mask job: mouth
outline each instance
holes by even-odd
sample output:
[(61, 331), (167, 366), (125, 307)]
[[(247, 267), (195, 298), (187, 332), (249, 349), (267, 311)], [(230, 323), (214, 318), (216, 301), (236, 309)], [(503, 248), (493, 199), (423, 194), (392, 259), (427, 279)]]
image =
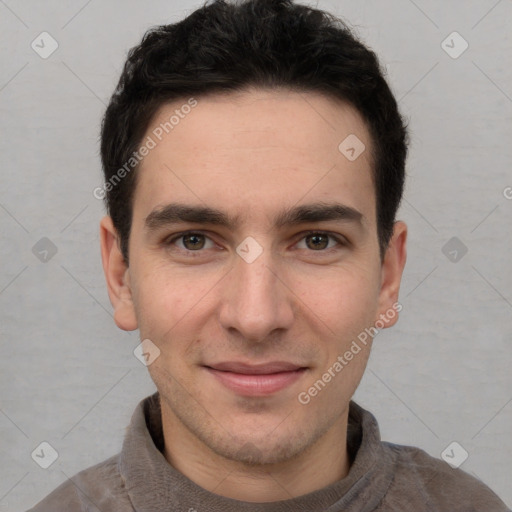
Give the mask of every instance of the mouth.
[(209, 365), (205, 365), (204, 368), (225, 387), (240, 395), (249, 396), (261, 396), (270, 395), (282, 390), (294, 383), (303, 376), (308, 368), (286, 362), (275, 361), (263, 364), (255, 365), (251, 365), (239, 362), (225, 362)]

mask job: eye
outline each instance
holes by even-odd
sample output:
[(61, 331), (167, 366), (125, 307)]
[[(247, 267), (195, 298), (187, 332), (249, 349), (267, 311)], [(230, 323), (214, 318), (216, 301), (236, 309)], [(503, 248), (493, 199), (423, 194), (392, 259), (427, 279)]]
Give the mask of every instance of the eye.
[[(165, 241), (165, 246), (172, 246), (176, 245), (178, 249), (190, 255), (195, 252), (200, 253), (202, 249), (210, 249), (214, 248), (215, 244), (209, 237), (204, 234), (199, 232), (190, 231), (188, 232), (180, 233)], [(326, 250), (332, 249), (338, 246), (342, 246), (346, 245), (342, 238), (328, 232), (318, 231), (310, 231), (303, 234), (299, 242), (305, 241), (305, 247), (297, 247), (301, 249), (309, 249), (315, 252), (327, 252)], [(336, 242), (334, 245), (329, 246), (329, 240)]]
[[(200, 252), (201, 249), (206, 248), (213, 248), (214, 244), (210, 238), (203, 234), (199, 232), (186, 232), (177, 235), (169, 239), (164, 243), (167, 245), (174, 245), (175, 241), (182, 241), (182, 247), (178, 243), (178, 248), (186, 252)], [(206, 246), (205, 240), (207, 240), (210, 242), (210, 246)]]
[[(305, 244), (306, 248), (310, 249), (316, 252), (321, 252), (336, 247), (336, 245), (340, 246), (344, 246), (345, 244), (341, 238), (332, 234), (327, 232), (317, 231), (311, 231), (304, 234), (300, 241), (305, 240)], [(333, 246), (329, 246), (329, 239), (333, 240), (337, 243)], [(298, 248), (304, 248), (303, 246)]]

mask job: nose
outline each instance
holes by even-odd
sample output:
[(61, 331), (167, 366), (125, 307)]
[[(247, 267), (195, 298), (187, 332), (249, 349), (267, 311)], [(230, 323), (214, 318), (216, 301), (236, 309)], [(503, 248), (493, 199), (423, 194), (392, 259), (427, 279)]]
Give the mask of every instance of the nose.
[(263, 342), (268, 341), (280, 331), (284, 331), (291, 328), (294, 318), (294, 301), (295, 297), (286, 281), (283, 268), (273, 261), (270, 250), (264, 250), (255, 260), (250, 263), (237, 255), (233, 267), (223, 281), (222, 303), (220, 311), (220, 322), (223, 328), (232, 334), (236, 332), (242, 340), (254, 342)]

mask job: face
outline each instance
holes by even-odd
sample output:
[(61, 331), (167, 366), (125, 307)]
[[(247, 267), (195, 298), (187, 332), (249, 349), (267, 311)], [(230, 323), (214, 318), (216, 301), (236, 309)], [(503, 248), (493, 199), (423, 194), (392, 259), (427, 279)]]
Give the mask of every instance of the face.
[[(161, 107), (145, 135), (157, 142), (139, 166), (129, 246), (129, 268), (124, 267), (109, 217), (102, 221), (103, 260), (117, 325), (128, 331), (139, 327), (141, 340), (149, 339), (156, 359), (147, 367), (161, 395), (164, 421), (187, 432), (205, 449), (232, 460), (261, 463), (286, 461), (312, 447), (347, 418), (348, 404), (365, 370), (372, 337), (356, 351), (353, 342), (386, 313), (386, 326), (394, 324), (397, 314), (387, 315), (397, 300), (401, 272), (405, 259), (405, 226), (398, 224), (384, 261), (379, 257), (370, 137), (362, 117), (350, 106), (318, 94), (281, 91), (248, 90), (243, 92), (197, 98), (197, 105), (167, 133), (158, 130), (186, 100)], [(366, 148), (355, 160), (353, 151), (340, 144), (352, 133)]]

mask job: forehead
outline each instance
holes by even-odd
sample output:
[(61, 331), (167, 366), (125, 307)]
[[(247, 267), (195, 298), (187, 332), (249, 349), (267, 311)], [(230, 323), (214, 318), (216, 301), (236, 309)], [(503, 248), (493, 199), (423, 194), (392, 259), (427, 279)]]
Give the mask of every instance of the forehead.
[(153, 117), (142, 142), (153, 147), (139, 165), (133, 212), (145, 217), (156, 208), (171, 202), (202, 204), (229, 211), (231, 215), (246, 218), (259, 213), (267, 217), (287, 206), (315, 201), (339, 202), (363, 212), (364, 217), (374, 217), (374, 192), (372, 175), (371, 140), (365, 123), (357, 111), (346, 103), (315, 93), (302, 93), (283, 90), (264, 90), (258, 89), (226, 94), (213, 94), (192, 99), (186, 98), (163, 105)]

